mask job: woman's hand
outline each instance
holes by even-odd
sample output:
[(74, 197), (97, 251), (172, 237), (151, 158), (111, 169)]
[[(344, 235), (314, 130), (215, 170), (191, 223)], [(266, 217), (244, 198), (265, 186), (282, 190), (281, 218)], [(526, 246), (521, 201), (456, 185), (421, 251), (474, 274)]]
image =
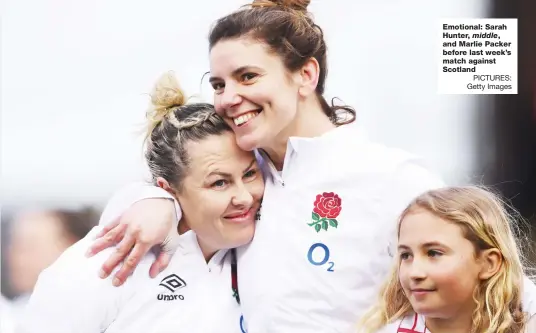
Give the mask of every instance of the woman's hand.
[(96, 239), (88, 251), (87, 255), (92, 256), (109, 247), (119, 244), (114, 252), (102, 266), (99, 274), (101, 278), (106, 278), (122, 261), (123, 264), (113, 279), (113, 285), (118, 286), (124, 283), (127, 277), (132, 273), (143, 257), (153, 246), (161, 246), (162, 248), (155, 261), (150, 268), (150, 276), (154, 278), (159, 273), (168, 266), (170, 259), (176, 249), (172, 242), (173, 238), (178, 237), (177, 228), (177, 219), (174, 201), (169, 199), (159, 198), (153, 198), (137, 201), (128, 210), (107, 226), (98, 234)]

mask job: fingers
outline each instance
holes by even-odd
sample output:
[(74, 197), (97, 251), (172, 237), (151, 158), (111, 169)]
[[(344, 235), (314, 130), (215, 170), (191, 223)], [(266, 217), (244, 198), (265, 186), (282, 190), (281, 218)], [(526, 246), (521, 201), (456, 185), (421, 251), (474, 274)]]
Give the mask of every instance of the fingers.
[(105, 236), (99, 236), (90, 247), (86, 253), (86, 257), (90, 257), (96, 254), (109, 247), (113, 246), (119, 242), (123, 239), (128, 226), (127, 224), (119, 224), (114, 227), (110, 230), (106, 232)]
[(112, 272), (125, 258), (127, 256), (134, 245), (135, 241), (135, 237), (131, 233), (127, 233), (124, 238), (119, 245), (116, 250), (103, 264), (99, 273), (100, 278), (105, 278), (109, 276)]
[(113, 286), (119, 286), (123, 284), (126, 280), (129, 275), (133, 273), (134, 270), (141, 260), (150, 249), (150, 245), (147, 243), (143, 243), (141, 242), (136, 244), (121, 267), (119, 271), (115, 274), (113, 282)]
[(96, 238), (99, 238), (103, 236), (107, 233), (114, 228), (119, 225), (121, 216), (119, 216), (109, 224), (106, 225), (96, 236)]
[(162, 250), (159, 254), (155, 261), (151, 266), (149, 273), (151, 278), (154, 278), (168, 266), (171, 258), (171, 253)]

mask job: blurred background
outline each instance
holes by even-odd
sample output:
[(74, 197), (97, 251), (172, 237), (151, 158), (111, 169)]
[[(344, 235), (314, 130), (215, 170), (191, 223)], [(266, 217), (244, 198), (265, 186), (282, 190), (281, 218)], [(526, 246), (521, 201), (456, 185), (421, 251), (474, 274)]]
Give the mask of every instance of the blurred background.
[[(169, 0), (133, 1), (4, 0), (2, 4), (1, 91), (1, 248), (1, 304), (11, 302), (14, 315), (30, 294), (38, 274), (68, 246), (85, 235), (98, 221), (99, 213), (113, 192), (129, 182), (147, 178), (142, 152), (142, 130), (149, 89), (161, 73), (174, 69), (185, 90), (211, 101), (211, 88), (200, 79), (208, 69), (208, 31), (212, 21), (248, 2), (235, 0), (173, 1)], [(374, 140), (424, 156), (449, 184), (483, 184), (493, 186), (504, 194), (528, 221), (532, 221), (536, 208), (536, 29), (536, 2), (532, 0), (456, 0), (442, 1), (416, 0), (383, 0), (379, 1), (313, 0), (310, 9), (325, 32), (329, 50), (329, 71), (326, 97), (338, 97), (358, 110), (356, 130), (365, 132)], [(519, 18), (519, 95), (440, 95), (436, 94), (438, 41), (438, 19), (443, 18), (475, 18), (480, 17)]]

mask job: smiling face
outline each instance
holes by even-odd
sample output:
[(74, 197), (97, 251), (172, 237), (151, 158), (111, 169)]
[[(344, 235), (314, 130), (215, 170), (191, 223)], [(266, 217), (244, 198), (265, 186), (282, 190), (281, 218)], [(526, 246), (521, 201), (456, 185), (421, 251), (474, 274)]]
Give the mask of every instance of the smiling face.
[(272, 52), (268, 52), (267, 46), (260, 42), (240, 38), (219, 41), (211, 50), (210, 55), (211, 77), (210, 81), (215, 91), (214, 102), (216, 112), (223, 117), (236, 134), (237, 142), (242, 149), (247, 150), (272, 146), (277, 137), (284, 137), (286, 143), (287, 133), (292, 133), (297, 114), (299, 95), (300, 74), (287, 71), (280, 57)]
[(472, 243), (464, 237), (460, 226), (440, 218), (424, 210), (417, 210), (405, 216), (401, 222), (399, 237), (399, 255), (400, 259), (399, 278), (405, 294), (408, 298), (413, 308), (417, 313), (436, 318), (451, 318), (457, 314), (466, 312), (471, 314), (474, 307), (473, 293), (479, 282), (479, 275), (482, 268), (480, 262), (475, 254), (475, 249)]
[(220, 249), (226, 249), (240, 246), (250, 242), (254, 234), (256, 213), (259, 208), (264, 189), (264, 182), (253, 153), (244, 151), (237, 146), (233, 133), (229, 131), (220, 135), (212, 135), (200, 141), (191, 141), (186, 144), (186, 149), (189, 159), (188, 173), (185, 177), (182, 186), (182, 190), (176, 195), (182, 207), (184, 221), (197, 235), (203, 252), (214, 252)]

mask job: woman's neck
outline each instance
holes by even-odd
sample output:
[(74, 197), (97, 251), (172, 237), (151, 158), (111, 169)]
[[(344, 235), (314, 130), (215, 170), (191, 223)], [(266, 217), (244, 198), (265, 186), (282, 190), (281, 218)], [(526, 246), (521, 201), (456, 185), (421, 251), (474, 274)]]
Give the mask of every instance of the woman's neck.
[(328, 132), (336, 127), (325, 114), (317, 100), (316, 99), (306, 104), (300, 106), (300, 111), (298, 111), (294, 120), (276, 136), (274, 140), (268, 147), (260, 147), (267, 153), (277, 170), (282, 171), (289, 137), (298, 137), (311, 138), (320, 136)]
[(218, 250), (212, 248), (204, 244), (203, 243), (199, 238), (197, 238), (199, 246), (202, 252), (206, 262), (208, 263), (210, 260)]

